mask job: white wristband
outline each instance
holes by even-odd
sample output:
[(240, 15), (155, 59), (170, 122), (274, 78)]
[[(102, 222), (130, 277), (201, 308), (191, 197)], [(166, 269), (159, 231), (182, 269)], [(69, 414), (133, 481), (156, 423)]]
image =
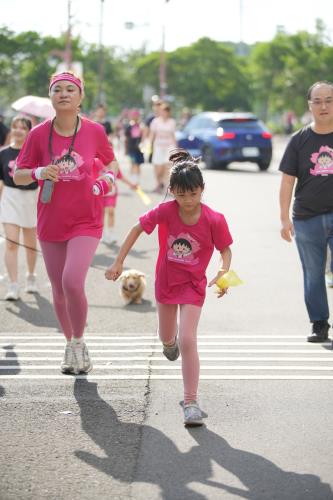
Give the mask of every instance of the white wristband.
[(42, 171), (47, 167), (39, 167), (35, 169), (35, 176), (37, 180), (42, 180)]
[(104, 174), (104, 175), (110, 179), (113, 185), (115, 182), (115, 174), (111, 171), (109, 171)]

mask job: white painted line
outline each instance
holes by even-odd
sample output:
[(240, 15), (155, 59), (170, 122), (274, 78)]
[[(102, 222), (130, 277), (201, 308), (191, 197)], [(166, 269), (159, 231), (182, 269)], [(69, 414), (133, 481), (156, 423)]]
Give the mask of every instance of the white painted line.
[[(235, 341), (229, 342), (219, 341), (213, 342), (207, 341), (199, 341), (197, 346), (267, 346), (296, 346), (307, 345), (307, 341), (299, 342), (251, 342)], [(146, 346), (153, 345), (155, 342), (148, 342), (144, 341), (140, 342), (113, 342), (115, 343), (107, 342), (96, 342), (87, 340), (88, 347), (95, 346), (117, 347)], [(32, 346), (37, 346), (35, 347), (43, 346), (48, 347), (52, 346), (57, 347), (62, 347), (66, 344), (62, 341), (60, 342), (19, 342), (15, 344), (15, 347)], [(319, 345), (324, 346), (330, 346), (332, 342), (324, 342)], [(11, 347), (13, 349), (15, 348)]]
[[(245, 339), (301, 339), (305, 340), (305, 335), (272, 335), (268, 334), (264, 335), (246, 335), (235, 333), (233, 334), (209, 335), (204, 334), (198, 335), (198, 339), (226, 339), (230, 338)], [(87, 339), (98, 340), (137, 340), (141, 339), (148, 340), (152, 339), (153, 340), (158, 338), (158, 334), (152, 335), (145, 335), (137, 334), (133, 336), (128, 336), (126, 333), (122, 335), (117, 334), (95, 335), (91, 333), (86, 333), (85, 336)], [(63, 335), (59, 333), (51, 333), (47, 336), (39, 335), (18, 335), (14, 334), (2, 335), (0, 333), (0, 341), (3, 340), (13, 339), (18, 340), (53, 340), (57, 336), (63, 339)]]
[[(208, 349), (204, 348), (198, 349), (199, 353), (235, 353), (262, 354), (260, 353), (269, 354), (309, 354), (313, 353), (317, 355), (320, 354), (327, 354), (326, 350), (320, 350), (319, 344), (315, 347), (313, 343), (308, 349)], [(115, 354), (122, 353), (154, 353), (161, 354), (161, 348), (155, 349), (144, 349), (146, 348), (138, 349), (99, 349), (89, 348), (89, 352), (94, 353), (111, 353)], [(22, 349), (13, 347), (5, 349), (5, 352), (10, 353), (12, 352), (16, 354), (23, 353), (46, 353), (63, 354), (64, 349), (26, 349), (28, 348)]]
[[(217, 370), (221, 371), (236, 370), (255, 370), (262, 371), (260, 370), (292, 371), (296, 370), (301, 371), (332, 371), (333, 367), (325, 366), (288, 366), (284, 365), (280, 366), (277, 365), (273, 366), (236, 365), (227, 366), (215, 365), (202, 365), (199, 370)], [(147, 369), (156, 370), (181, 370), (181, 366), (179, 364), (171, 366), (169, 365), (151, 365), (147, 364), (137, 365), (112, 365), (105, 364), (101, 365), (94, 365), (94, 369), (107, 370), (149, 370)], [(0, 371), (13, 370), (48, 370), (59, 369), (59, 365), (22, 365), (19, 364), (15, 365), (0, 365)]]
[[(151, 374), (150, 376), (146, 375), (123, 375), (119, 374), (111, 375), (85, 375), (69, 376), (58, 374), (60, 375), (49, 375), (45, 374), (37, 375), (23, 375), (20, 374), (16, 375), (4, 375), (0, 377), (0, 381), (14, 379), (20, 379), (31, 380), (35, 379), (44, 380), (56, 380), (73, 381), (73, 379), (100, 380), (148, 380), (148, 378), (151, 380), (181, 380), (183, 375), (157, 375)], [(325, 375), (248, 375), (244, 374), (242, 375), (201, 375), (199, 380), (333, 380), (333, 376)]]
[[(200, 357), (200, 361), (222, 361), (226, 362), (237, 361), (246, 361), (255, 362), (259, 361), (266, 362), (274, 361), (291, 362), (289, 361), (298, 362), (318, 362), (324, 361), (333, 363), (333, 356), (324, 357), (326, 353), (322, 352), (323, 357), (315, 357), (311, 356), (305, 357), (267, 357), (263, 356), (259, 357), (246, 356), (238, 357), (230, 356), (232, 357), (223, 356), (225, 357)], [(159, 361), (169, 362), (165, 357), (161, 357), (141, 356), (143, 357), (113, 356), (101, 356), (95, 357), (95, 355), (93, 361), (146, 361), (148, 360), (154, 362)], [(38, 356), (34, 357), (14, 356), (8, 356), (6, 357), (0, 357), (0, 362), (5, 361), (61, 361), (63, 357)], [(180, 362), (181, 357), (177, 358)]]

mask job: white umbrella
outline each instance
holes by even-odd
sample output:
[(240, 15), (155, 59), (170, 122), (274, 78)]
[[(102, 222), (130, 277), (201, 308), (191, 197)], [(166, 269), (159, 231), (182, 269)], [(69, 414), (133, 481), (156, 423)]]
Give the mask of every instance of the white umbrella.
[(29, 114), (37, 117), (44, 118), (51, 118), (56, 114), (49, 98), (28, 95), (18, 99), (11, 105), (14, 110)]

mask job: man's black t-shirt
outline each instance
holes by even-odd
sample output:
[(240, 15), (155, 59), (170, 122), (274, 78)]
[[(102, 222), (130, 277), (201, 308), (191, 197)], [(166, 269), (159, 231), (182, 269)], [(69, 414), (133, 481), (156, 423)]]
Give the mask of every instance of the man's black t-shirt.
[(8, 132), (9, 134), (9, 130), (5, 125), (5, 124), (0, 121), (0, 146), (1, 146), (5, 143)]
[(326, 213), (333, 212), (333, 133), (325, 134), (319, 134), (314, 132), (311, 128), (311, 126), (307, 126), (295, 133), (292, 137), (287, 147), (280, 164), (279, 170), (286, 174), (297, 177), (297, 182), (295, 192), (295, 198), (293, 208), (293, 217), (296, 219), (306, 219)]
[(17, 188), (23, 190), (34, 190), (38, 188), (38, 183), (34, 182), (30, 184), (25, 186), (19, 185), (19, 186), (14, 183), (13, 178), (15, 166), (15, 161), (20, 151), (19, 149), (15, 149), (9, 146), (5, 148), (0, 151), (0, 180), (2, 180), (6, 186), (11, 187)]

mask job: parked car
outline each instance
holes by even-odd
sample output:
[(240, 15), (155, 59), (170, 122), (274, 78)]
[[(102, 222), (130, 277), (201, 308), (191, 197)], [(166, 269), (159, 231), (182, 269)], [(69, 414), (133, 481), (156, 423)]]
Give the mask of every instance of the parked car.
[(270, 164), (272, 156), (272, 135), (261, 121), (253, 113), (237, 112), (202, 112), (192, 117), (183, 129), (177, 132), (177, 138), (178, 146), (187, 150), (194, 156), (202, 156), (207, 168), (218, 168), (225, 169), (230, 162), (253, 162), (257, 164), (260, 170), (267, 170)]

